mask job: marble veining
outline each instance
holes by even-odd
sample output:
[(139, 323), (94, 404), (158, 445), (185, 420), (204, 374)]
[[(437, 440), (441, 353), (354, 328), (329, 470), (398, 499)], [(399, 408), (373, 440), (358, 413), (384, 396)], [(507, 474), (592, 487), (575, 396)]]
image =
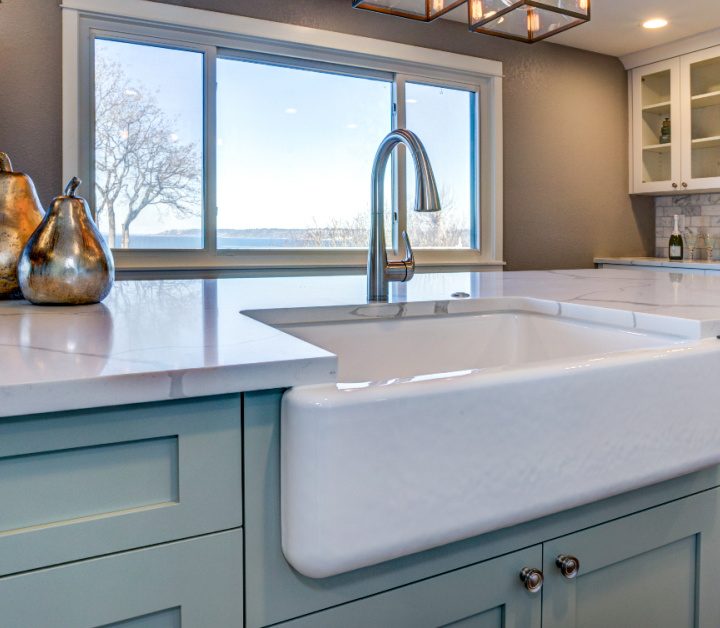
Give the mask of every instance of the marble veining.
[[(387, 307), (396, 317), (426, 306), (428, 315), (461, 312), (478, 306), (472, 300), (487, 297), (527, 297), (542, 300), (549, 313), (574, 316), (573, 309), (592, 305), (591, 320), (613, 324), (630, 316), (630, 326), (667, 331), (668, 317), (673, 317), (677, 334), (703, 338), (720, 333), (720, 277), (634, 270), (592, 270), (419, 274), (408, 284), (394, 284), (389, 305), (367, 305), (364, 276), (304, 277), (167, 281), (120, 281), (104, 304), (75, 307), (36, 307), (24, 302), (0, 303), (0, 416), (133, 403), (334, 381), (337, 361), (332, 354), (243, 315), (241, 311), (284, 308), (353, 307), (358, 316), (375, 316)], [(470, 299), (452, 299), (455, 292), (468, 292)]]

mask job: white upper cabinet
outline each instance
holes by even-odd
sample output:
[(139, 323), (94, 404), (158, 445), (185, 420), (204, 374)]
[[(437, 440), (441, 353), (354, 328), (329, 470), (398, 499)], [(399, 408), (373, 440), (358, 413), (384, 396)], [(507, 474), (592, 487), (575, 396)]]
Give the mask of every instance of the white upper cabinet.
[[(680, 104), (680, 63), (678, 59), (673, 59), (638, 68), (632, 72), (633, 133), (634, 167), (633, 192), (654, 193), (664, 192), (678, 187), (681, 169), (680, 150), (681, 125)], [(670, 124), (670, 136), (663, 137), (663, 125), (667, 120)]]
[(720, 189), (720, 46), (681, 57), (681, 117), (683, 121), (683, 133), (681, 137), (682, 185), (687, 184), (688, 190)]
[[(720, 46), (633, 69), (631, 73), (632, 95), (632, 134), (633, 168), (630, 193), (658, 194), (663, 193), (713, 191), (720, 190)], [(667, 132), (668, 122), (670, 127), (669, 138)]]

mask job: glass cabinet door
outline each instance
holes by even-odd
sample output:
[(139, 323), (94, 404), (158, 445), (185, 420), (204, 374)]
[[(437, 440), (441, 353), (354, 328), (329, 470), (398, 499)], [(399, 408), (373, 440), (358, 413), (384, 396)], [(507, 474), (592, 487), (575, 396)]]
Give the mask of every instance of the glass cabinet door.
[(647, 193), (672, 191), (679, 189), (680, 161), (679, 140), (681, 128), (680, 121), (679, 93), (680, 83), (679, 60), (675, 59), (649, 65), (633, 73), (633, 145), (634, 191)]
[(683, 115), (686, 125), (683, 134), (683, 162), (681, 188), (690, 190), (720, 188), (720, 47), (716, 47), (682, 57), (682, 83), (681, 87)]

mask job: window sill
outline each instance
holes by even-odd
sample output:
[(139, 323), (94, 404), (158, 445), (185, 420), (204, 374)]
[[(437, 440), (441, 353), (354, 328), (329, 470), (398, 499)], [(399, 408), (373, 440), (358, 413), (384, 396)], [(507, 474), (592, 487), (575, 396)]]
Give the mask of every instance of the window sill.
[[(174, 276), (208, 278), (227, 276), (267, 276), (333, 274), (361, 274), (365, 272), (368, 254), (364, 251), (265, 251), (224, 252), (217, 255), (211, 255), (203, 251), (114, 251), (116, 270), (120, 278), (146, 278), (158, 276), (169, 277)], [(488, 270), (502, 270), (506, 262), (487, 258), (476, 251), (416, 250), (416, 265), (418, 272), (462, 272)], [(389, 257), (399, 257), (388, 252)]]

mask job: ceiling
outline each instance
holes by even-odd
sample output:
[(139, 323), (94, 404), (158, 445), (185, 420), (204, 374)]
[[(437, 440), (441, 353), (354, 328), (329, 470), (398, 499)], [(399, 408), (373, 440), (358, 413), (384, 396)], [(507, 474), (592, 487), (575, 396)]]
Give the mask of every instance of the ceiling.
[[(552, 37), (550, 41), (569, 46), (598, 52), (618, 57), (714, 29), (720, 28), (720, 0), (592, 0), (592, 19), (589, 23)], [(667, 27), (653, 31), (642, 28), (641, 23), (653, 17), (663, 17), (670, 21)], [(467, 9), (464, 5), (447, 16), (451, 19), (467, 22)]]

